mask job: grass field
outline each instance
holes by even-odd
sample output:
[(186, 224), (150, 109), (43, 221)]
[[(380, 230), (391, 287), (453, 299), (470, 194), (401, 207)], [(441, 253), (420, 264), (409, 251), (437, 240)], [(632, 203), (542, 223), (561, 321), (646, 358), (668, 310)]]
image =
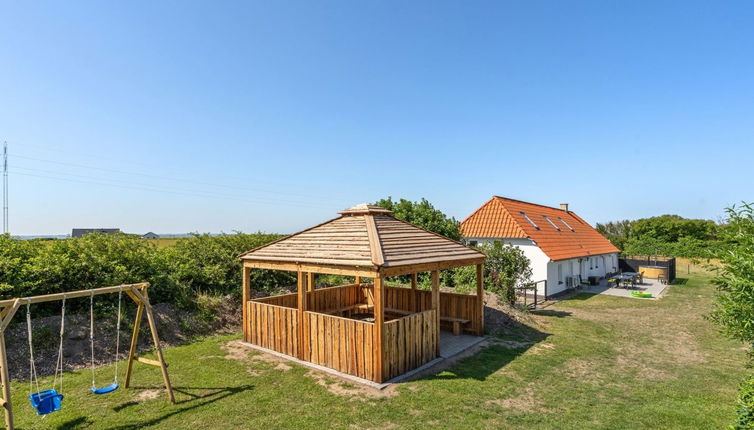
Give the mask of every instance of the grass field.
[[(28, 384), (18, 383), (12, 387), (19, 428), (114, 429), (149, 428), (162, 429), (185, 428), (338, 428), (342, 429), (449, 428), (548, 428), (569, 429), (598, 428), (723, 428), (733, 420), (737, 386), (745, 371), (745, 352), (742, 346), (725, 339), (701, 316), (709, 310), (713, 291), (705, 274), (696, 274), (672, 287), (663, 299), (656, 301), (584, 295), (554, 305), (535, 316), (537, 325), (526, 327), (443, 372), (378, 392), (344, 383), (311, 370), (252, 352), (236, 344), (238, 336), (221, 336), (166, 350), (178, 404), (170, 405), (159, 390), (159, 369), (136, 363), (135, 389), (122, 389), (110, 395), (96, 397), (87, 393), (90, 375), (86, 370), (66, 375), (64, 410), (43, 419), (36, 417), (27, 402)], [(112, 370), (103, 367), (99, 372), (102, 385)]]
[(148, 242), (155, 245), (156, 247), (161, 249), (173, 246), (179, 241), (185, 238), (158, 238), (156, 239), (147, 239)]

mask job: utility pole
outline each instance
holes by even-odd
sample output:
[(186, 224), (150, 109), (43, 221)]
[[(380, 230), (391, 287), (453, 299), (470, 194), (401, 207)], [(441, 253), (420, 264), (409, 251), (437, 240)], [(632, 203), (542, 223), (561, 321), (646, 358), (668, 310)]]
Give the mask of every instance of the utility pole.
[(3, 147), (3, 233), (6, 234), (9, 232), (8, 214), (8, 161), (7, 140)]

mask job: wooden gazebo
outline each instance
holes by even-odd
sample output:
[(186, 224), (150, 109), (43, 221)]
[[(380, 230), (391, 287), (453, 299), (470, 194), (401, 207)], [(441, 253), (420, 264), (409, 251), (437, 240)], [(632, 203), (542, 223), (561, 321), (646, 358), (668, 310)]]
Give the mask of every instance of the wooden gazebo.
[[(457, 334), (463, 331), (481, 335), (483, 331), (482, 266), (485, 255), (464, 245), (395, 218), (391, 212), (380, 207), (363, 204), (341, 212), (339, 217), (240, 255), (243, 262), (243, 333), (246, 342), (293, 357), (376, 382), (383, 382), (416, 368), (439, 356), (441, 325), (451, 329)], [(297, 293), (251, 300), (251, 269), (268, 269), (298, 272)], [(439, 270), (476, 264), (477, 292), (473, 295), (440, 292)], [(353, 284), (334, 287), (314, 289), (315, 274), (336, 274), (356, 277)], [(410, 274), (412, 288), (386, 287), (384, 278)], [(432, 291), (417, 290), (417, 275), (421, 272), (431, 272)], [(363, 282), (371, 277), (372, 283)]]

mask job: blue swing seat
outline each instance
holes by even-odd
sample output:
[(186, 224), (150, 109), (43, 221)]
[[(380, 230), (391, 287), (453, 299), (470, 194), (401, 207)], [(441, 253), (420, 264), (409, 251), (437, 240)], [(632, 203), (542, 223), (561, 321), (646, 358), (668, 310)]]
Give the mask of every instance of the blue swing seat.
[(103, 394), (107, 394), (113, 392), (119, 388), (119, 384), (116, 382), (114, 382), (110, 385), (105, 387), (99, 388), (91, 388), (90, 391), (94, 394), (100, 395)]
[(60, 410), (64, 396), (60, 394), (54, 389), (45, 390), (34, 393), (29, 396), (31, 403), (38, 415), (46, 415)]

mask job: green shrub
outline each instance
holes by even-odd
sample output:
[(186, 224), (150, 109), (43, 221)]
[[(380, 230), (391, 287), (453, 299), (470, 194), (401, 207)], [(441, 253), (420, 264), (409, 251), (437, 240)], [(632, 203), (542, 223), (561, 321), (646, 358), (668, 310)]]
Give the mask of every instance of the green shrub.
[(528, 284), (531, 282), (532, 271), (530, 261), (524, 254), (520, 248), (510, 245), (505, 245), (501, 242), (495, 242), (492, 244), (487, 244), (478, 248), (487, 255), (487, 259), (484, 266), (485, 284), (486, 289), (497, 294), (502, 300), (512, 305), (515, 304), (516, 296), (516, 289)]
[[(6, 235), (0, 237), (0, 299), (46, 294), (130, 283), (151, 282), (150, 297), (153, 303), (168, 302), (185, 308), (196, 306), (196, 296), (201, 293), (212, 294), (241, 294), (242, 263), (237, 256), (245, 251), (261, 246), (282, 236), (270, 234), (233, 234), (217, 236), (199, 235), (177, 241), (176, 246), (159, 249), (150, 242), (133, 235), (121, 234), (106, 235), (94, 233), (78, 238), (50, 241), (33, 240), (27, 241), (13, 239)], [(295, 274), (288, 272), (253, 270), (252, 285), (255, 290), (273, 292), (283, 286), (295, 285)], [(112, 310), (117, 303), (117, 295), (97, 297), (94, 305), (99, 309)], [(35, 317), (59, 313), (59, 303), (37, 305)], [(88, 301), (76, 300), (68, 304), (70, 312), (88, 311)]]
[(750, 430), (754, 429), (754, 372), (745, 379), (741, 385), (739, 395), (737, 410), (737, 421), (729, 428), (737, 430)]
[[(717, 268), (714, 282), (718, 288), (715, 306), (708, 318), (718, 323), (729, 337), (743, 342), (751, 347), (754, 343), (754, 271), (754, 204), (744, 204), (739, 207), (727, 208), (728, 223), (723, 236), (730, 245), (730, 249), (719, 254), (721, 266)], [(738, 429), (754, 429), (754, 374), (742, 384), (738, 408), (738, 421), (731, 427)], [(750, 348), (748, 353), (754, 352)]]

